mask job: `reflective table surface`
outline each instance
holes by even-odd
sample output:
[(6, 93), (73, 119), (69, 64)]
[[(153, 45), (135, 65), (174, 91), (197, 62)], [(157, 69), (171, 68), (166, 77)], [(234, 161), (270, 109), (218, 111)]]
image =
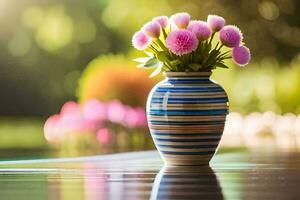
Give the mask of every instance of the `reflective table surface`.
[(300, 153), (282, 152), (246, 152), (217, 154), (213, 159), (210, 167), (175, 168), (163, 166), (163, 162), (156, 151), (139, 152), (99, 156), (63, 159), (50, 159), (0, 162), (0, 199), (7, 200), (21, 199), (74, 200), (84, 199), (91, 200), (110, 199), (114, 200), (123, 199), (244, 199), (300, 199)]

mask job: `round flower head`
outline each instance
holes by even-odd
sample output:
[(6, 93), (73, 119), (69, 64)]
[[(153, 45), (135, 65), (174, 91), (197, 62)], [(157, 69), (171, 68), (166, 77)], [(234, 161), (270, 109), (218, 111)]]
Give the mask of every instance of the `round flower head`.
[(238, 47), (234, 47), (232, 51), (232, 57), (235, 63), (241, 66), (244, 66), (248, 64), (251, 58), (251, 56), (249, 48), (248, 48), (244, 46), (240, 46)]
[(164, 16), (160, 16), (153, 18), (152, 22), (153, 21), (154, 21), (160, 24), (161, 28), (163, 28), (163, 29), (167, 27), (168, 23), (168, 17)]
[(187, 28), (187, 29), (195, 34), (199, 41), (208, 39), (211, 35), (212, 31), (211, 30), (208, 26), (206, 22), (200, 21), (191, 21)]
[(213, 32), (217, 32), (222, 29), (225, 23), (225, 19), (223, 17), (215, 15), (208, 15), (207, 21), (208, 25), (211, 29)]
[(150, 37), (154, 38), (158, 38), (160, 36), (160, 32), (161, 26), (158, 22), (154, 21), (153, 21), (146, 23), (142, 28), (142, 30)]
[(220, 34), (219, 36), (221, 41), (225, 46), (230, 47), (238, 47), (240, 44), (243, 38), (242, 34), (240, 30), (240, 29), (235, 26), (230, 25), (226, 25), (228, 26), (225, 26), (221, 29)]
[(177, 55), (182, 55), (187, 54), (195, 50), (197, 50), (196, 49), (198, 45), (198, 40), (195, 35), (195, 34), (188, 30), (175, 30), (170, 33), (166, 39), (166, 45), (171, 52)]
[(151, 42), (151, 40), (143, 31), (139, 31), (134, 34), (132, 39), (132, 43), (135, 48), (139, 50), (143, 50), (147, 48)]
[(177, 13), (171, 16), (170, 20), (177, 26), (177, 28), (181, 29), (185, 29), (189, 24), (190, 20), (190, 15), (187, 13), (183, 12), (181, 13)]

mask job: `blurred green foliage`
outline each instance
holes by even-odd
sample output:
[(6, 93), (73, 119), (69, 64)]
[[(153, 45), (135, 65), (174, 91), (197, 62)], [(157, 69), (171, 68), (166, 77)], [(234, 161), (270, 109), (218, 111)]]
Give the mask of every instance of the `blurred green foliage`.
[(300, 87), (300, 55), (286, 65), (280, 65), (277, 60), (271, 57), (262, 59), (261, 62), (254, 62), (245, 68), (232, 67), (228, 70), (224, 69), (218, 69), (214, 71), (212, 78), (222, 85), (228, 94), (230, 106), (230, 111), (235, 111), (244, 114), (249, 114), (247, 113), (258, 111), (258, 112), (273, 111), (279, 114), (290, 112), (300, 114), (300, 95), (299, 91)]
[[(299, 62), (286, 65), (299, 54), (300, 42), (300, 14), (300, 1), (294, 0), (253, 0), (249, 1), (223, 0), (213, 0), (209, 1), (201, 0), (163, 0), (159, 1), (131, 0), (122, 1), (112, 0), (0, 0), (0, 61), (1, 65), (0, 74), (0, 115), (32, 115), (47, 116), (58, 111), (63, 102), (75, 98), (75, 92), (81, 72), (89, 62), (100, 54), (115, 53), (131, 54), (131, 35), (143, 24), (154, 16), (159, 15), (169, 15), (179, 11), (189, 12), (193, 18), (205, 20), (206, 16), (212, 13), (224, 16), (230, 24), (236, 24), (243, 30), (247, 44), (252, 51), (253, 65), (246, 70), (221, 71), (223, 75), (216, 75), (216, 79), (223, 83), (231, 97), (232, 109), (246, 112), (254, 110), (274, 109), (281, 112), (293, 111), (300, 112), (297, 106), (299, 95), (294, 92), (299, 88), (299, 82), (293, 81), (298, 72)], [(271, 88), (275, 83), (276, 89), (267, 90), (273, 94), (265, 93), (267, 87)], [(224, 82), (225, 75), (233, 77)], [(265, 57), (273, 61), (266, 64)], [(258, 81), (262, 89), (258, 89)], [(283, 76), (277, 74), (283, 72)], [(245, 96), (239, 97), (240, 93)], [(273, 81), (270, 86), (269, 81)]]
[(0, 117), (0, 149), (13, 149), (20, 148), (18, 149), (39, 148), (45, 148), (47, 143), (43, 135), (43, 130), (42, 126), (43, 122), (41, 119), (33, 118), (25, 118), (19, 119), (8, 117)]

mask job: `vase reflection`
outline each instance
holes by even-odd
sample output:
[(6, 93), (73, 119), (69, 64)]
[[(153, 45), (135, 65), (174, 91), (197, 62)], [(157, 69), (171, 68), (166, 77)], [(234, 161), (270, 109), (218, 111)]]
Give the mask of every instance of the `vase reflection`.
[(216, 176), (214, 172), (208, 165), (204, 167), (165, 167), (160, 170), (155, 179), (152, 189), (151, 196), (150, 200), (171, 199), (209, 199), (220, 200), (224, 199), (222, 189)]

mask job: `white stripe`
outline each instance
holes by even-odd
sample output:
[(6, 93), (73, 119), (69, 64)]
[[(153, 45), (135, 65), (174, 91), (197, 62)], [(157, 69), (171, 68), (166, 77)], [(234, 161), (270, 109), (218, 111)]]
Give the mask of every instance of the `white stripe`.
[(191, 146), (200, 145), (198, 146), (203, 145), (217, 145), (219, 142), (218, 141), (214, 142), (170, 142), (156, 141), (156, 144), (163, 145), (178, 145)]
[(217, 93), (214, 95), (193, 95), (187, 96), (183, 95), (171, 94), (165, 95), (167, 94), (159, 94), (155, 93), (152, 97), (153, 98), (179, 98), (190, 99), (197, 98), (197, 99), (207, 98), (224, 97), (228, 97), (223, 93)]
[(169, 106), (170, 104), (166, 106), (163, 105), (159, 106), (151, 106), (151, 109), (162, 110), (193, 110), (193, 111), (195, 110), (200, 111), (205, 110), (209, 110), (224, 109), (224, 110), (228, 108), (228, 106), (224, 106), (208, 107), (190, 107), (180, 106), (176, 107), (172, 106), (174, 107)]
[(219, 139), (222, 137), (220, 136), (176, 136), (176, 134), (164, 135), (165, 136), (160, 135), (156, 135), (152, 134), (152, 138), (153, 137), (156, 139)]
[(148, 119), (151, 120), (173, 120), (171, 121), (180, 120), (199, 120), (208, 121), (221, 120), (225, 120), (226, 118), (226, 116), (225, 115), (219, 116), (203, 116), (205, 117), (201, 116), (150, 116), (149, 114)]
[(158, 107), (163, 106), (164, 110), (166, 108), (173, 107), (177, 107), (194, 108), (199, 108), (214, 107), (212, 108), (217, 107), (226, 107), (226, 108), (228, 107), (228, 103), (227, 102), (225, 103), (213, 103), (197, 104), (178, 104), (180, 103), (174, 104), (170, 104), (164, 105), (157, 103), (155, 103), (151, 104), (151, 109), (153, 105), (154, 106)]
[(159, 147), (161, 151), (177, 152), (202, 152), (213, 151), (216, 149), (214, 148), (207, 148), (191, 149), (186, 149), (180, 148), (179, 150), (179, 148)]
[[(197, 90), (198, 89), (204, 89), (208, 87), (211, 88), (213, 88), (222, 89), (214, 84), (176, 84), (176, 87), (174, 87), (174, 84), (171, 84), (167, 83), (165, 84), (164, 85), (159, 87), (159, 89), (170, 88), (176, 88), (174, 89), (181, 88), (194, 88), (198, 86)], [(204, 88), (201, 88), (202, 87)]]

